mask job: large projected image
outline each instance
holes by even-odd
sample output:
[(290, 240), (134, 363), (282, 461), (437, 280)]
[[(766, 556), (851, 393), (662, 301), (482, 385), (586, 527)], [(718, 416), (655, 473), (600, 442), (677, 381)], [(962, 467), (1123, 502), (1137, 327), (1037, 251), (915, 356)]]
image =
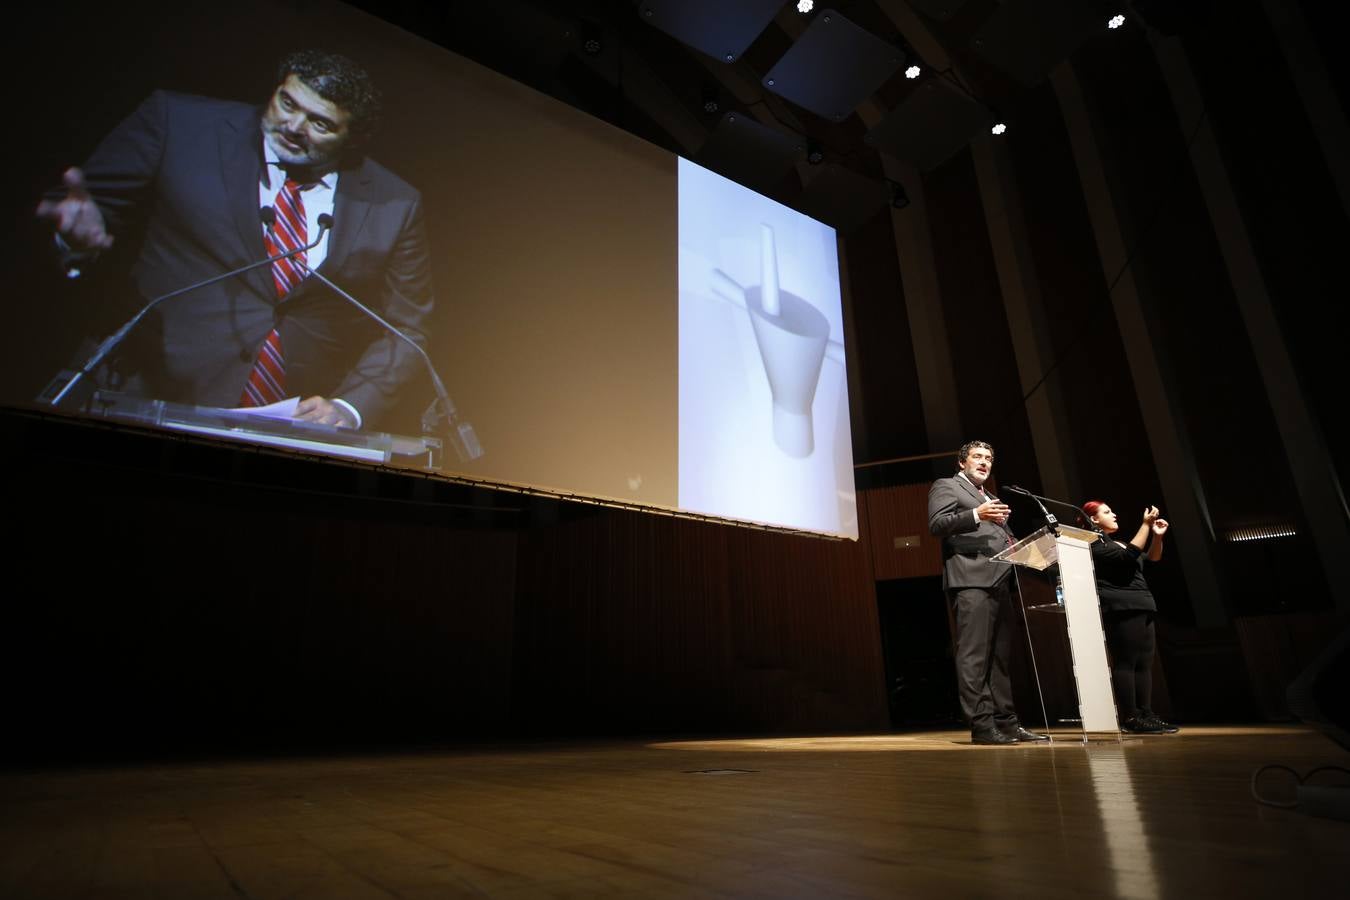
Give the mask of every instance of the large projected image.
[[(39, 203), (37, 214), (54, 228), (57, 256), (68, 277), (79, 277), (128, 230), (128, 220), (142, 219), (144, 231), (131, 271), (135, 289), (144, 304), (126, 325), (51, 386), (51, 402), (120, 403), (123, 397), (148, 397), (199, 408), (195, 415), (183, 409), (184, 425), (206, 430), (224, 418), (243, 430), (254, 420), (259, 440), (282, 438), (261, 428), (261, 422), (292, 421), (354, 429), (383, 418), (414, 373), (430, 376), (426, 329), (434, 304), (427, 239), (418, 190), (360, 152), (380, 115), (379, 93), (365, 69), (345, 56), (314, 49), (288, 53), (279, 65), (275, 88), (262, 106), (157, 90), (103, 138), (82, 166), (66, 169), (63, 187)], [(428, 431), (454, 439), (463, 460), (481, 455), (469, 425), (451, 420)], [(321, 444), (324, 432), (298, 426), (293, 439)], [(431, 409), (428, 421), (453, 416), (452, 408)], [(89, 399), (96, 380), (105, 386), (97, 400)], [(114, 359), (120, 364), (103, 374), (98, 367)]]
[[(0, 398), (6, 403), (439, 472), (480, 481), (666, 509), (676, 509), (675, 156), (502, 76), (337, 3), (242, 0), (226, 9), (147, 0), (138, 16), (78, 0), (44, 12), (49, 32), (70, 35), (70, 55), (47, 89), (81, 101), (66, 113), (28, 93), (17, 99), (20, 117), (39, 125), (14, 167), (33, 179), (12, 218), (28, 224), (0, 249), (12, 281), (9, 329), (0, 333)], [(143, 20), (176, 24), (146, 32)]]
[[(68, 35), (67, 64), (48, 74), (44, 92), (22, 92), (15, 116), (36, 125), (12, 168), (32, 179), (11, 219), (27, 224), (0, 251), (11, 280), (8, 329), (0, 330), (0, 400), (6, 404), (431, 472), (481, 483), (856, 538), (836, 246), (832, 230), (564, 104), (334, 1), (239, 0), (227, 9), (147, 0), (140, 16), (78, 0), (43, 11), (48, 32)], [(43, 97), (80, 97), (73, 112)]]
[(835, 230), (681, 158), (679, 166), (680, 391), (679, 504), (683, 509), (858, 538)]

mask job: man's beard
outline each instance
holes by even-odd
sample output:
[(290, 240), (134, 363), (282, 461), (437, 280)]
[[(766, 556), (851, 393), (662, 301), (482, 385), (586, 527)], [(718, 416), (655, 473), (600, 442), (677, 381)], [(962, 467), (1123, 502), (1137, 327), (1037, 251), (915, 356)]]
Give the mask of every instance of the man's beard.
[[(336, 159), (336, 154), (317, 151), (302, 138), (295, 140), (282, 130), (264, 122), (263, 127), (264, 136), (280, 162), (284, 165), (310, 169), (328, 166)], [(298, 152), (291, 150), (282, 144), (282, 140), (301, 148)]]

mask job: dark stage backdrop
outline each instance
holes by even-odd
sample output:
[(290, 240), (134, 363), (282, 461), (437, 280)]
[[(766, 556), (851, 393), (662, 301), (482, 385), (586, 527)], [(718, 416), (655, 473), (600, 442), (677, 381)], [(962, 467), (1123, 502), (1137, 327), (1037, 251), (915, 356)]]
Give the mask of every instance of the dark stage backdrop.
[(887, 725), (874, 590), (866, 545), (575, 504), (466, 489), (357, 466), (6, 412), (0, 422), (8, 510), (18, 523), (4, 552), (15, 581), (6, 593), (0, 676), (9, 686), (7, 758), (44, 759), (126, 753), (201, 751), (506, 736), (664, 732), (813, 732), (881, 729)]

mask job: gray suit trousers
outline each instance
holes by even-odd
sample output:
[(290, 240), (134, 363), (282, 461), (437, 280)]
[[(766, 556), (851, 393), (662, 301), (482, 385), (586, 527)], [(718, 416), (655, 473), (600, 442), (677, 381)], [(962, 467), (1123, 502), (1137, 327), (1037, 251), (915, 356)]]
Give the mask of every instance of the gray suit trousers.
[(957, 654), (956, 665), (961, 706), (973, 729), (995, 728), (1007, 730), (1017, 727), (1018, 720), (1014, 707), (1008, 668), (1014, 624), (1014, 614), (1009, 586), (1012, 579), (1005, 578), (992, 588), (960, 588), (951, 592), (957, 622)]

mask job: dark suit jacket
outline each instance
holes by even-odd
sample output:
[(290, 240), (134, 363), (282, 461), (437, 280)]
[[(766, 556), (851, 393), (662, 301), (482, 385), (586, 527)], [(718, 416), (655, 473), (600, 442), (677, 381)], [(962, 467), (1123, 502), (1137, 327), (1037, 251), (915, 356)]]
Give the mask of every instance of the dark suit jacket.
[[(944, 587), (949, 590), (971, 587), (991, 588), (1008, 576), (1012, 567), (1010, 563), (991, 563), (988, 558), (1009, 546), (1011, 534), (1004, 526), (991, 522), (976, 520), (972, 511), (984, 501), (973, 485), (959, 474), (937, 480), (930, 489), (928, 507), (930, 533), (942, 538), (943, 573)], [(988, 499), (998, 499), (989, 494)]]
[[(157, 91), (104, 139), (84, 167), (87, 183), (116, 236), (133, 217), (144, 217), (145, 236), (131, 274), (141, 295), (146, 299), (266, 257), (257, 197), (263, 161), (259, 107)], [(415, 353), (312, 278), (278, 304), (269, 266), (246, 274), (165, 302), (134, 338), (127, 357), (145, 392), (162, 399), (216, 406), (235, 406), (262, 342), (275, 323), (283, 340), (288, 393), (342, 398), (359, 410), (367, 426), (381, 416), (406, 380), (422, 368)], [(419, 344), (425, 345), (425, 323), (434, 305), (419, 192), (373, 161), (364, 159), (340, 169), (327, 255), (319, 271), (370, 306)]]

